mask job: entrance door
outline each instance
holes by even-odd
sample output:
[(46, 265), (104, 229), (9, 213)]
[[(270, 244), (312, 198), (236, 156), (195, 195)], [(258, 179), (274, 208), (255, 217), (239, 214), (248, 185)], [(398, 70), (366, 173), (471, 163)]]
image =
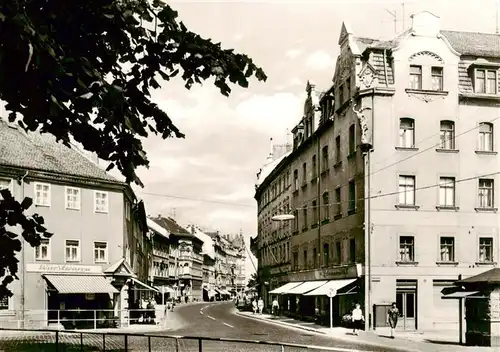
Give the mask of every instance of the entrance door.
[(406, 330), (416, 330), (416, 317), (417, 313), (416, 290), (414, 289), (399, 289), (398, 287), (396, 295), (396, 304), (398, 309), (400, 313), (400, 317), (398, 321), (398, 328)]

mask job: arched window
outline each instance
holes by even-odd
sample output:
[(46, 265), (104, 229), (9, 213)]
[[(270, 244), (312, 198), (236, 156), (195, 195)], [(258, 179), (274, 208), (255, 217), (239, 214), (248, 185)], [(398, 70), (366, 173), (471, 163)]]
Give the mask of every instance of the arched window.
[(441, 149), (447, 149), (451, 150), (455, 149), (455, 125), (453, 121), (445, 120), (444, 120), (440, 122), (440, 131)]
[(410, 118), (401, 118), (399, 125), (399, 146), (403, 148), (415, 148), (415, 126), (414, 119)]
[(479, 124), (479, 150), (482, 151), (493, 151), (493, 124), (487, 122), (483, 122)]

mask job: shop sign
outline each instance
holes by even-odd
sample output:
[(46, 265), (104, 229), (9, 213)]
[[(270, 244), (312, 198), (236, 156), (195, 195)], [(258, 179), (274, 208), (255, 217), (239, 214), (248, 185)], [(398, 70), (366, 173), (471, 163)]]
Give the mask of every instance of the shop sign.
[(361, 274), (361, 267), (360, 263), (355, 265), (343, 266), (329, 268), (325, 268), (305, 271), (299, 272), (293, 272), (288, 274), (288, 282), (303, 281), (326, 280), (346, 279), (351, 278), (358, 278)]
[(102, 266), (84, 265), (58, 264), (36, 263), (27, 263), (26, 266), (26, 272), (53, 273), (78, 274), (98, 274), (102, 273)]

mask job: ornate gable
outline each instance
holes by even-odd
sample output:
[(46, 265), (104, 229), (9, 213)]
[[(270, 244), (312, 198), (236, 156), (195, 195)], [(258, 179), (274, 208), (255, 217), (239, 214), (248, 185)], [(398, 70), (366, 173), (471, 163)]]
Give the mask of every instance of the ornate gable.
[(359, 74), (358, 73), (359, 80), (357, 80), (357, 87), (363, 90), (364, 89), (372, 88), (372, 87), (377, 85), (378, 84), (377, 73), (376, 69), (368, 62), (366, 62), (364, 66), (362, 68)]

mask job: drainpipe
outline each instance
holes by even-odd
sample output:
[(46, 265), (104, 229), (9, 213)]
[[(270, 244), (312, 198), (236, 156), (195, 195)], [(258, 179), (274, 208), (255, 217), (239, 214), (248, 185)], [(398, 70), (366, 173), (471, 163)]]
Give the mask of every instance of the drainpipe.
[(321, 266), (322, 249), (321, 246), (321, 202), (320, 173), (320, 164), (321, 160), (320, 153), (320, 138), (318, 131), (315, 132), (317, 133), (316, 139), (317, 149), (316, 166), (317, 188), (317, 201), (316, 205), (317, 207), (316, 211), (318, 224), (318, 246), (317, 253), (318, 259), (317, 257), (318, 268), (322, 267)]
[[(21, 275), (22, 273), (21, 283), (21, 329), (25, 329), (25, 279), (26, 275), (25, 264), (25, 249), (26, 243), (25, 238), (21, 236), (22, 237), (21, 242), (22, 242), (21, 251)], [(21, 189), (21, 201), (23, 200), (25, 195), (24, 188), (25, 183), (24, 182), (25, 177), (30, 173), (27, 171), (24, 175), (19, 178)]]

